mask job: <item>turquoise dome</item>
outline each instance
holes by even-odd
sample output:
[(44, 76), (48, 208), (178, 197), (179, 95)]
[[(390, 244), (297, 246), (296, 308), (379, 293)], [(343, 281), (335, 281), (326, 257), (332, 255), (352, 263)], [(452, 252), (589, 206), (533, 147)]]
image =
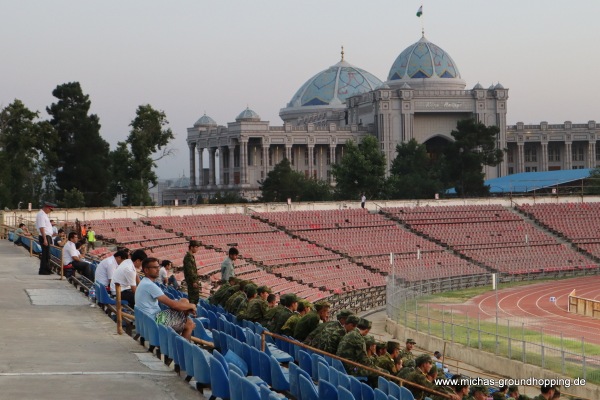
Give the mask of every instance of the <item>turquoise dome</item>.
[(236, 117), (236, 121), (238, 122), (243, 121), (260, 121), (260, 116), (255, 112), (247, 107), (244, 111), (243, 111)]
[(207, 117), (206, 112), (203, 116), (198, 119), (194, 125), (195, 126), (217, 126), (217, 124), (215, 120), (208, 116)]
[(423, 36), (420, 40), (407, 48), (398, 56), (392, 66), (388, 75), (388, 84), (408, 83), (412, 88), (419, 88), (422, 84), (430, 87), (434, 85), (439, 86), (445, 86), (449, 85), (465, 87), (464, 82), (461, 78), (460, 73), (456, 64), (447, 52), (436, 45), (430, 42)]

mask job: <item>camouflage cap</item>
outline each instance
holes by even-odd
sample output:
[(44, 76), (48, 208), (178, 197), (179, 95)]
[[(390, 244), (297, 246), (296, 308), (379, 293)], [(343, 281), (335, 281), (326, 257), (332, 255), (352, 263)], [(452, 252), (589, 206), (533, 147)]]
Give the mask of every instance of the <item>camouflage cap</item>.
[(372, 322), (366, 319), (362, 318), (361, 317), (357, 325), (357, 327), (360, 329), (371, 329), (372, 325)]
[(480, 392), (485, 395), (489, 394), (488, 393), (488, 388), (484, 385), (473, 385), (471, 388), (471, 394), (475, 394), (476, 392)]
[(400, 343), (399, 343), (395, 341), (388, 341), (386, 345), (387, 350), (390, 354), (395, 351), (395, 350), (400, 348)]
[(405, 357), (403, 358), (402, 359), (402, 363), (404, 367), (407, 367), (412, 368), (416, 367), (416, 363), (414, 359), (410, 359), (406, 357)]
[(376, 345), (377, 352), (378, 351), (382, 349), (386, 348), (386, 343), (382, 342), (377, 342)]
[(289, 294), (284, 294), (280, 296), (280, 300), (281, 304), (287, 307), (291, 305), (295, 302), (298, 302), (298, 299), (296, 295), (292, 293), (287, 293)]
[(416, 344), (416, 341), (414, 339), (410, 338), (409, 337), (406, 341), (407, 345), (408, 343), (415, 344)]
[(349, 315), (346, 320), (346, 324), (351, 324), (358, 325), (358, 324), (360, 320), (358, 319), (360, 318), (355, 315)]
[(426, 354), (420, 354), (415, 360), (416, 366), (420, 366), (428, 362), (431, 363), (432, 363), (432, 359), (430, 355)]
[(257, 293), (260, 294), (266, 292), (270, 294), (272, 293), (272, 290), (267, 286), (266, 285), (262, 285), (257, 288)]
[(338, 320), (344, 318), (346, 318), (353, 314), (350, 310), (342, 309), (344, 310), (340, 310), (336, 316), (336, 317)]
[(365, 337), (365, 343), (367, 347), (369, 347), (375, 344), (375, 338), (373, 336), (369, 335), (368, 335), (366, 336)]
[(332, 304), (326, 301), (318, 301), (320, 302), (316, 302), (315, 305), (314, 304), (316, 310), (319, 311), (323, 309), (324, 308), (330, 308)]
[(257, 288), (255, 284), (251, 283), (252, 284), (249, 284), (244, 287), (244, 291), (248, 297), (253, 297), (257, 292)]
[(505, 400), (506, 398), (504, 394), (505, 393), (499, 392), (494, 392), (492, 396), (492, 400)]

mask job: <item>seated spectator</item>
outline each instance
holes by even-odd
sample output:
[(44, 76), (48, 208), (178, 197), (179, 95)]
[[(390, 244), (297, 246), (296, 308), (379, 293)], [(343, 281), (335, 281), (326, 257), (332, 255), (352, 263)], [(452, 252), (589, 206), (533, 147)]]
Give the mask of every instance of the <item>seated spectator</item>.
[(54, 246), (60, 247), (64, 247), (68, 240), (67, 241), (67, 236), (64, 230), (62, 228), (58, 230), (58, 234), (57, 235), (54, 239)]
[(136, 270), (141, 270), (142, 263), (147, 257), (146, 253), (143, 250), (139, 249), (132, 253), (131, 258), (123, 261), (115, 270), (112, 281), (110, 283), (111, 294), (115, 295), (116, 291), (115, 284), (119, 284), (121, 287), (121, 299), (128, 301), (131, 307), (135, 307), (135, 292), (140, 280)]
[(70, 232), (68, 236), (68, 240), (63, 249), (63, 266), (66, 276), (72, 276), (74, 269), (82, 275), (93, 281), (94, 278), (90, 264), (86, 261), (84, 261), (80, 251), (77, 248), (78, 237), (76, 232)]
[(271, 293), (267, 297), (267, 302), (268, 306), (270, 309), (274, 308), (277, 304), (277, 299), (276, 295)]
[[(141, 264), (145, 278), (140, 281), (139, 285), (135, 291), (135, 307), (145, 313), (148, 314), (159, 324), (171, 327), (185, 338), (190, 340), (195, 325), (193, 321), (188, 318), (188, 314), (196, 316), (196, 305), (190, 303), (187, 299), (183, 298), (178, 301), (170, 299), (154, 282), (159, 277), (159, 263), (157, 258), (144, 258)], [(162, 311), (158, 303), (161, 303), (170, 308)]]
[(471, 389), (471, 397), (475, 400), (487, 400), (488, 394), (488, 389), (486, 386), (482, 385), (473, 385)]
[(161, 268), (160, 268), (158, 281), (166, 286), (172, 286), (179, 291), (180, 286), (172, 271), (172, 262), (169, 260), (163, 260), (161, 264)]
[(18, 245), (16, 246), (22, 245), (22, 237), (32, 237), (32, 236), (28, 230), (24, 223), (20, 223), (17, 229), (15, 230), (14, 235), (14, 245)]
[(298, 307), (297, 308), (284, 324), (281, 329), (281, 332), (283, 335), (292, 336), (294, 335), (295, 328), (299, 320), (310, 311), (313, 306), (311, 303), (306, 300), (300, 299), (298, 303)]
[(328, 321), (329, 317), (329, 311), (331, 304), (325, 301), (320, 301), (314, 304), (315, 311), (309, 312), (305, 315), (297, 322), (292, 336), (299, 341), (304, 341), (313, 330), (316, 329), (321, 321), (324, 323)]
[(111, 256), (106, 258), (99, 263), (96, 269), (95, 274), (95, 281), (101, 284), (106, 287), (109, 292), (110, 290), (110, 283), (113, 277), (114, 272), (119, 265), (125, 260), (129, 258), (129, 252), (121, 250), (115, 253)]

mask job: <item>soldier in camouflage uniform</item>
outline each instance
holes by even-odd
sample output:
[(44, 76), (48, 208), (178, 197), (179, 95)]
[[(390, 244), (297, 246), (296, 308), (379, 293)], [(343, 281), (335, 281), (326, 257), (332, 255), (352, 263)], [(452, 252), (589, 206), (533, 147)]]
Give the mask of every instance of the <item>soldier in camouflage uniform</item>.
[(553, 399), (556, 391), (557, 390), (555, 386), (551, 385), (544, 385), (540, 387), (540, 395), (536, 396), (531, 400), (548, 400)]
[(406, 365), (407, 361), (414, 360), (415, 360), (415, 357), (412, 351), (413, 348), (416, 343), (413, 339), (410, 338), (406, 340), (406, 346), (404, 349), (400, 350), (400, 354), (399, 355), (403, 360), (403, 364)]
[(376, 342), (374, 337), (370, 335), (366, 335), (368, 336), (365, 336), (365, 343), (367, 351), (367, 355), (372, 361), (372, 365), (376, 365), (377, 358), (376, 353)]
[(200, 249), (200, 243), (195, 240), (190, 240), (188, 250), (185, 255), (183, 261), (183, 268), (185, 279), (187, 285), (188, 299), (190, 303), (197, 304), (199, 300), (199, 294), (201, 289), (201, 285), (198, 274), (196, 261), (194, 254)]
[(265, 319), (268, 309), (268, 304), (265, 300), (272, 291), (266, 286), (261, 286), (257, 288), (257, 296), (249, 301), (246, 309), (238, 314), (238, 319), (245, 319), (253, 322), (257, 322), (263, 324), (265, 323)]
[(388, 341), (386, 346), (387, 352), (384, 354), (378, 357), (376, 364), (379, 367), (385, 370), (390, 374), (395, 375), (398, 373), (397, 366), (395, 360), (398, 356), (400, 351), (400, 343), (392, 341)]
[(281, 296), (280, 301), (280, 306), (276, 307), (273, 315), (267, 325), (268, 330), (274, 333), (280, 334), (282, 326), (284, 325), (287, 320), (293, 313), (297, 309), (298, 303), (298, 299), (296, 295), (292, 293)]
[(483, 385), (475, 385), (471, 387), (471, 391), (470, 398), (474, 399), (475, 400), (486, 400), (488, 396), (488, 392), (489, 392), (487, 387)]
[(329, 311), (331, 304), (325, 301), (320, 301), (315, 304), (315, 310), (308, 313), (297, 322), (293, 335), (294, 338), (301, 342), (303, 342), (314, 329), (319, 325), (320, 321), (327, 322), (329, 318)]
[(299, 299), (297, 310), (290, 316), (281, 329), (281, 334), (289, 336), (293, 336), (294, 331), (297, 324), (300, 319), (309, 312), (313, 306), (310, 302), (306, 301), (307, 300)]
[(402, 362), (402, 366), (398, 373), (397, 372), (397, 376), (403, 379), (405, 379), (414, 371), (416, 367), (415, 360), (409, 360), (405, 362), (404, 363), (404, 359), (401, 358)]
[[(346, 322), (346, 318), (352, 314), (352, 312), (348, 310), (342, 309), (336, 316), (336, 321), (329, 321), (325, 323), (318, 325), (307, 337), (304, 341), (304, 343), (311, 346), (316, 347), (313, 341), (317, 336), (319, 336), (324, 329), (330, 326), (343, 329)], [(337, 349), (337, 343), (333, 352), (334, 354)], [(345, 332), (341, 335), (345, 334)]]
[(311, 341), (313, 347), (332, 354), (336, 354), (340, 342), (346, 333), (354, 330), (359, 322), (359, 318), (355, 315), (351, 315), (344, 317), (345, 313), (350, 311), (338, 313), (338, 321), (330, 321), (324, 324), (319, 325), (319, 327), (323, 326), (323, 328)]
[[(434, 385), (427, 379), (427, 375), (432, 367), (433, 363), (431, 356), (427, 354), (422, 354), (415, 359), (416, 369), (411, 373), (407, 376), (406, 380), (428, 388), (434, 389)], [(416, 400), (423, 400), (427, 396), (427, 392), (417, 387), (407, 385), (407, 387), (412, 393), (415, 399)]]
[[(240, 301), (238, 297), (245, 297), (245, 287), (248, 285), (253, 284), (252, 282), (243, 280), (239, 282), (237, 286), (239, 291), (232, 293), (230, 297), (226, 299), (225, 303), (223, 305), (226, 311), (232, 313), (233, 305)], [(234, 287), (230, 288), (233, 289)]]
[(257, 294), (257, 285), (253, 284), (246, 285), (244, 289), (244, 295), (239, 297), (235, 300), (231, 306), (231, 314), (238, 315), (241, 311), (245, 311), (249, 301), (255, 298)]
[[(345, 335), (340, 342), (336, 354), (338, 356), (364, 365), (372, 368), (374, 365), (372, 361), (367, 355), (366, 346), (364, 336), (367, 335), (371, 328), (371, 322), (361, 318), (358, 323), (356, 328)], [(344, 365), (348, 374), (356, 376), (373, 376), (374, 374), (368, 371), (353, 365), (344, 363)]]
[(377, 342), (376, 345), (376, 353), (378, 357), (387, 354), (386, 345), (386, 343), (384, 342)]
[(236, 284), (239, 280), (238, 278), (232, 277), (231, 277), (228, 282), (225, 283), (221, 285), (217, 291), (210, 296), (208, 300), (210, 304), (211, 304), (215, 305), (220, 303), (220, 300), (229, 289), (230, 288)]

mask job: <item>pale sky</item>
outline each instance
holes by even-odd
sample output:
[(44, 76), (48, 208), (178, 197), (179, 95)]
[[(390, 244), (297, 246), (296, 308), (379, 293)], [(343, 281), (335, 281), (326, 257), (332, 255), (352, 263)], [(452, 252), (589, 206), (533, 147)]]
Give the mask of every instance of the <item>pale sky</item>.
[(165, 112), (176, 137), (171, 146), (179, 150), (177, 156), (160, 162), (158, 173), (161, 179), (189, 175), (186, 130), (205, 112), (220, 124), (226, 125), (248, 106), (273, 125), (283, 125), (278, 114), (301, 85), (315, 74), (338, 62), (343, 44), (348, 62), (373, 74), (384, 82), (396, 56), (421, 37), (421, 20), (415, 16), (419, 6), (424, 5), (423, 20), (427, 39), (450, 53), (469, 89), (479, 82), (485, 87), (498, 82), (509, 89), (508, 124), (547, 121), (551, 123), (600, 121), (600, 76), (600, 29), (598, 25), (600, 1), (505, 0), (499, 1), (465, 0), (303, 0), (184, 0), (166, 1), (144, 0), (0, 0), (0, 106), (4, 107), (17, 98), (47, 119), (45, 108), (55, 100), (51, 93), (58, 84), (79, 80), (102, 124), (101, 134), (115, 149), (117, 141), (126, 139), (137, 105), (148, 104)]

